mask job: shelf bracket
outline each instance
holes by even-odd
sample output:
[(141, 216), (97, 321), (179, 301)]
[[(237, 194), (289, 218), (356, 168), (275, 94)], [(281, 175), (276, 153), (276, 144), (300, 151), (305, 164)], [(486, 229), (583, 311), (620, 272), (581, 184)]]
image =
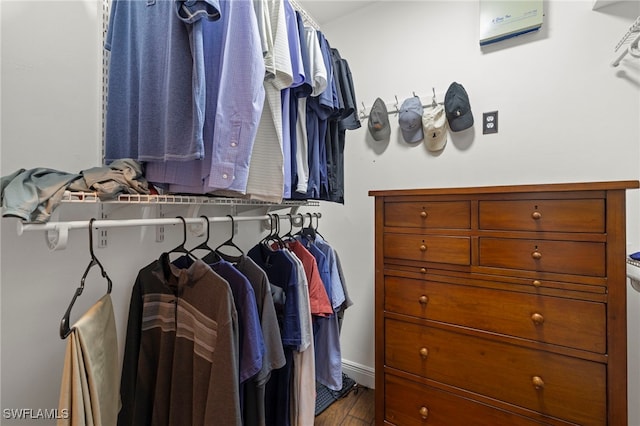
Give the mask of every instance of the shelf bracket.
[[(160, 225), (156, 227), (156, 242), (164, 242), (165, 230), (164, 225)], [(164, 218), (165, 216), (162, 205), (158, 205), (158, 212), (157, 217), (160, 218)]]
[[(103, 228), (104, 229), (100, 229), (100, 233), (99, 237), (98, 246), (100, 248), (106, 248), (107, 246), (107, 230)], [(101, 219), (107, 219), (107, 215), (105, 212), (104, 206), (100, 203), (100, 215)]]

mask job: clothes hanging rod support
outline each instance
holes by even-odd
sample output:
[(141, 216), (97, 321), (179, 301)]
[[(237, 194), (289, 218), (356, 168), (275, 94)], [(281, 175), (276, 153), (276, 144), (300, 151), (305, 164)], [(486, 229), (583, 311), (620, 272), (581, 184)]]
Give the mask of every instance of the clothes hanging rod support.
[(633, 34), (640, 31), (640, 16), (639, 16), (630, 27), (628, 30), (617, 44), (613, 52), (617, 52)]
[[(35, 224), (25, 223), (21, 221), (17, 221), (17, 232), (19, 236), (25, 232), (44, 231), (48, 247), (52, 250), (58, 250), (66, 248), (68, 240), (68, 231), (74, 229), (88, 229), (90, 220), (82, 220), (80, 221), (50, 222), (43, 224)], [(93, 229), (102, 229), (118, 227), (129, 227), (171, 225), (182, 224), (182, 220), (176, 217), (174, 218), (157, 218), (135, 219), (98, 219), (93, 222)], [(274, 218), (289, 220), (289, 215), (285, 214), (267, 214), (259, 216), (233, 216), (234, 222), (262, 221), (268, 221)], [(231, 222), (231, 216), (217, 217), (208, 217), (209, 223), (224, 222)], [(202, 224), (204, 220), (200, 217), (193, 217), (189, 218), (185, 218), (186, 224)], [(323, 217), (320, 212), (314, 212), (310, 214), (317, 218)]]
[(632, 41), (625, 46), (625, 49), (622, 50), (611, 64), (613, 67), (617, 67), (627, 54), (631, 54), (631, 56), (638, 57), (633, 53), (637, 50), (640, 43), (640, 33), (638, 33)]

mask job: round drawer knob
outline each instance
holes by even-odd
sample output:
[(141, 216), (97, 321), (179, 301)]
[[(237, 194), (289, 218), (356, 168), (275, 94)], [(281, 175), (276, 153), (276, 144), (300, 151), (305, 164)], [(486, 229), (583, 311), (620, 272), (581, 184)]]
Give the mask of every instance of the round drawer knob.
[(420, 272), (424, 274), (427, 273), (427, 269), (426, 268), (422, 268), (421, 267)]
[(536, 211), (534, 211), (531, 216), (534, 220), (538, 220), (541, 219), (542, 216), (540, 212)]
[(419, 298), (419, 302), (421, 305), (425, 305), (427, 304), (429, 299), (428, 296), (424, 295), (421, 295)]
[(543, 389), (544, 387), (544, 382), (541, 377), (537, 376), (534, 376), (532, 379), (533, 386), (538, 390)]
[(427, 419), (429, 411), (427, 407), (422, 406), (419, 410), (419, 413), (421, 417), (425, 420)]
[(426, 218), (427, 218), (428, 214), (426, 211), (422, 211), (420, 214), (420, 215), (423, 219)]
[(425, 251), (427, 250), (427, 246), (424, 244), (423, 243), (420, 247), (420, 250), (424, 252)]
[(541, 285), (541, 282), (539, 280), (535, 280), (532, 282), (533, 286), (538, 287), (542, 286)]
[(535, 313), (531, 315), (531, 319), (536, 325), (540, 325), (544, 323), (544, 316), (539, 313)]
[(422, 359), (426, 359), (428, 356), (428, 349), (424, 347), (419, 350), (419, 353)]
[(532, 253), (531, 255), (533, 259), (538, 260), (542, 258), (542, 254), (538, 251), (537, 250), (533, 252)]

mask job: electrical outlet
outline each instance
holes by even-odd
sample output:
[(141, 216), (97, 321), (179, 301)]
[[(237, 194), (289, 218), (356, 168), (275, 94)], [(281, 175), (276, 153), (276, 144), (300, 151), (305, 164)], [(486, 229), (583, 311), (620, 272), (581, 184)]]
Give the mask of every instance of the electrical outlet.
[(483, 134), (498, 133), (498, 111), (489, 112), (483, 113)]

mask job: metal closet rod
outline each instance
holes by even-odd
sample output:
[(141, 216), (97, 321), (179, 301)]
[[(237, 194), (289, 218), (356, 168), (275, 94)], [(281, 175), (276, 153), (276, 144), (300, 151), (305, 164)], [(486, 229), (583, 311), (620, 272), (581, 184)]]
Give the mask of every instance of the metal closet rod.
[[(177, 217), (173, 218), (126, 219), (97, 219), (93, 221), (93, 229), (103, 228), (149, 226), (157, 226), (182, 224), (182, 220)], [(22, 235), (23, 232), (38, 231), (55, 231), (63, 228), (67, 230), (76, 229), (88, 229), (91, 220), (83, 220), (81, 221), (51, 222), (43, 224), (33, 224), (18, 222), (18, 235)], [(222, 216), (208, 217), (209, 222), (213, 223), (218, 222), (229, 222), (233, 219), (234, 222), (255, 221), (265, 221), (274, 218), (285, 219), (289, 220), (290, 215), (293, 219), (311, 215), (316, 218), (321, 218), (321, 213), (317, 212), (312, 213), (276, 214), (268, 214), (260, 216)], [(189, 217), (184, 219), (187, 224), (203, 224), (203, 217)]]
[[(43, 224), (32, 224), (19, 221), (17, 225), (17, 232), (20, 236), (23, 232), (40, 231), (45, 232), (45, 241), (50, 250), (64, 250), (67, 246), (70, 229), (88, 229), (91, 223), (90, 219), (81, 221), (50, 222)], [(101, 241), (101, 247), (106, 247), (106, 228), (121, 227), (128, 227), (159, 226), (159, 234), (163, 234), (162, 227), (166, 225), (182, 224), (184, 219), (185, 224), (198, 224), (204, 227), (203, 216), (183, 218), (178, 217), (172, 218), (116, 219), (97, 219), (93, 221), (92, 229), (100, 229), (105, 232), (104, 237)], [(291, 215), (292, 223), (298, 226), (304, 225), (300, 219), (309, 215), (310, 219), (314, 217), (318, 219), (322, 216), (320, 212), (311, 213), (291, 213), (279, 214), (273, 213), (260, 216), (234, 216), (230, 215), (224, 216), (206, 217), (211, 222), (222, 222), (231, 221), (235, 222), (250, 221), (267, 221), (271, 224), (273, 218), (288, 219)]]

